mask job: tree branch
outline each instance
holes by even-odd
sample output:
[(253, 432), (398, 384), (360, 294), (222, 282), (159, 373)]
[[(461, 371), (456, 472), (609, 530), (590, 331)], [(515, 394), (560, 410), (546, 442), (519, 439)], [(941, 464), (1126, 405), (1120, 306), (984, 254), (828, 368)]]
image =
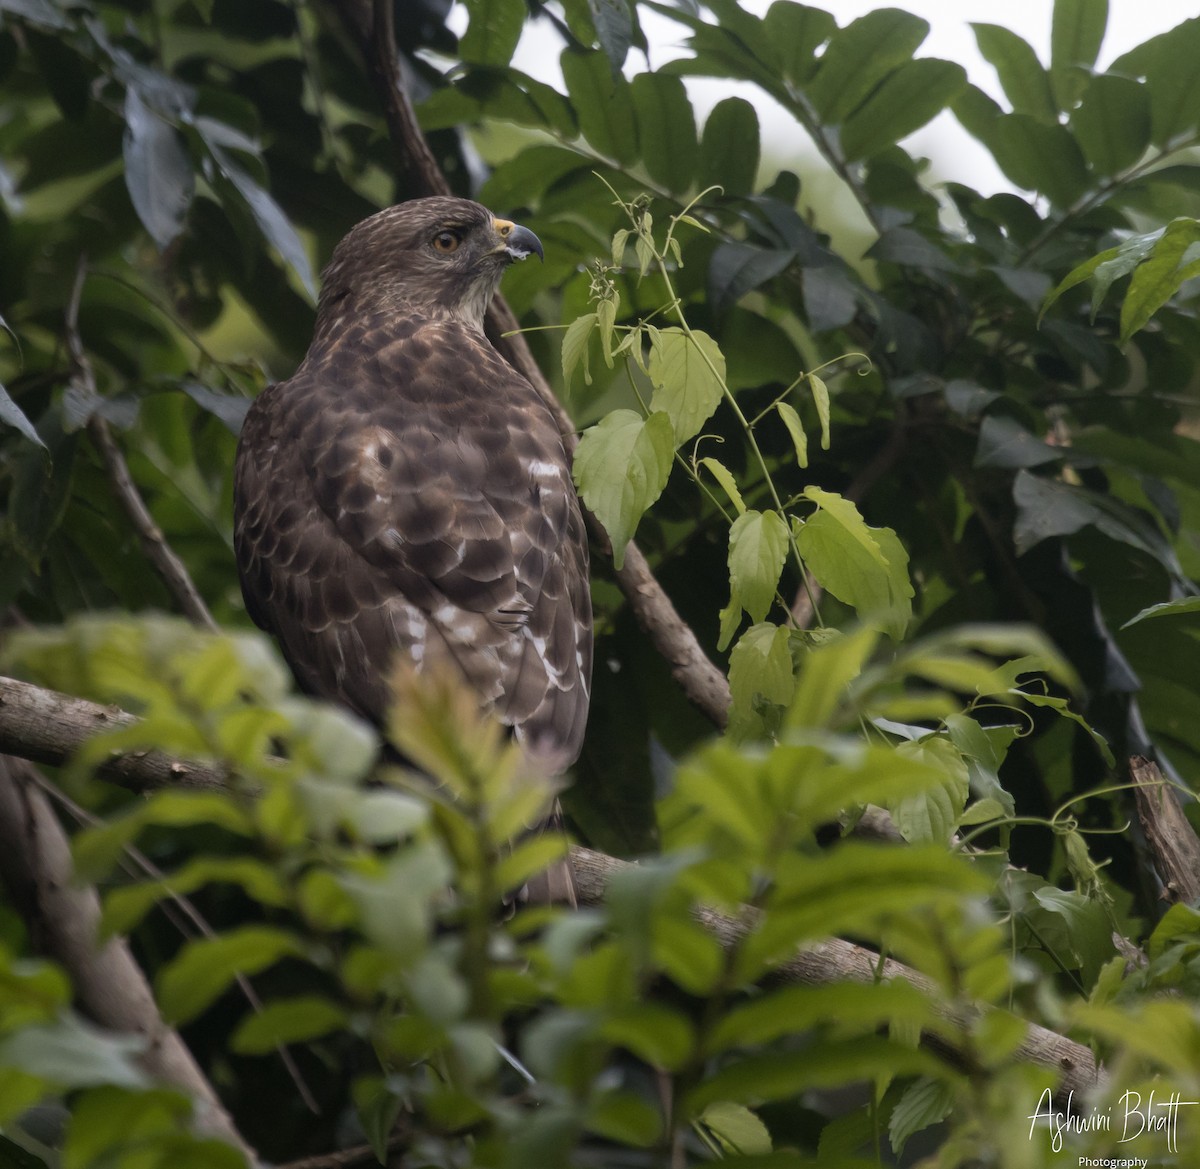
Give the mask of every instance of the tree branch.
[(1140, 756), (1134, 756), (1130, 762), (1130, 771), (1135, 784), (1134, 791), (1138, 815), (1152, 853), (1155, 866), (1163, 885), (1163, 897), (1174, 903), (1195, 904), (1200, 898), (1200, 842), (1186, 817), (1177, 795), (1156, 764)]
[[(107, 422), (99, 413), (92, 413), (86, 428), (100, 454), (115, 492), (136, 531), (144, 553), (162, 577), (186, 616), (199, 626), (215, 631), (218, 627), (182, 561), (169, 546), (141, 496)], [(81, 255), (66, 312), (66, 343), (75, 369), (74, 378), (87, 397), (99, 399), (94, 373), (81, 339), (78, 327), (78, 311), (87, 270), (86, 257)]]
[[(7, 678), (0, 678), (0, 749), (51, 763), (64, 763), (98, 726), (124, 726), (136, 721), (135, 717), (114, 707), (105, 707)], [(872, 981), (878, 976), (879, 954), (834, 938), (806, 948), (778, 967), (777, 978), (803, 985), (821, 985), (839, 980)], [(217, 769), (169, 758), (156, 752), (113, 759), (98, 772), (133, 791), (150, 791), (167, 785), (219, 787), (225, 781)], [(1062, 1077), (1064, 1088), (1081, 1090), (1096, 1081), (1096, 1064), (1088, 1048), (1031, 1023), (1019, 1053), (1042, 1066), (1054, 1068)], [(570, 853), (580, 904), (599, 904), (612, 875), (630, 864), (576, 845)], [(705, 925), (727, 946), (744, 936), (750, 924), (708, 911), (700, 915)], [(887, 959), (883, 976), (905, 979), (928, 991), (932, 986), (923, 975), (899, 963)], [(37, 710), (40, 729), (35, 743), (26, 746), (21, 739), (34, 723), (28, 712)], [(964, 1024), (962, 1015), (947, 1016)]]
[(99, 944), (100, 903), (94, 888), (75, 884), (69, 843), (28, 762), (11, 758), (0, 758), (0, 874), (39, 948), (65, 967), (82, 1008), (98, 1024), (118, 1032), (140, 1034), (148, 1041), (141, 1061), (150, 1074), (187, 1091), (198, 1103), (198, 1126), (235, 1146), (254, 1165), (256, 1154), (237, 1131), (208, 1080), (175, 1030), (166, 1026), (158, 1012), (151, 989), (123, 938)]
[[(374, 72), (384, 114), (399, 162), (418, 194), (450, 194), (450, 186), (424, 140), (399, 73), (389, 0), (359, 0), (333, 0), (333, 8)], [(631, 542), (617, 580), (638, 621), (670, 668), (689, 700), (719, 728), (726, 724), (731, 695), (724, 674), (713, 664), (653, 574), (642, 552)], [(506, 359), (530, 381), (554, 416), (569, 455), (573, 455), (576, 443), (575, 425), (554, 394), (538, 366), (507, 303), (498, 295), (488, 311), (487, 334)], [(584, 511), (595, 546), (605, 552), (611, 548), (606, 533), (592, 515)]]

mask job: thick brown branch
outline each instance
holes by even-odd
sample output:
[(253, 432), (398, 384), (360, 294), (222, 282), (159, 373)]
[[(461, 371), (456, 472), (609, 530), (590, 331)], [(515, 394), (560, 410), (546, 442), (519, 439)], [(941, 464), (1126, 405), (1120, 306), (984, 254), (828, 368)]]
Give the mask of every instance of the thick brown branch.
[(1156, 764), (1140, 756), (1133, 756), (1130, 765), (1138, 814), (1153, 856), (1154, 863), (1164, 887), (1162, 896), (1172, 902), (1195, 904), (1200, 898), (1200, 843), (1183, 810), (1177, 795)]
[[(64, 762), (98, 725), (129, 725), (134, 717), (113, 707), (103, 707), (9, 679), (0, 679), (0, 749), (50, 762)], [(875, 979), (879, 958), (875, 953), (836, 938), (807, 948), (780, 967), (779, 976), (795, 983), (818, 985), (845, 979), (861, 981)], [(100, 773), (133, 790), (150, 790), (166, 785), (219, 786), (223, 779), (213, 768), (168, 759), (157, 752), (114, 760)], [(1031, 1024), (1020, 1053), (1031, 1061), (1057, 1069), (1066, 1088), (1083, 1089), (1096, 1079), (1096, 1065), (1088, 1049), (1062, 1036)], [(574, 847), (571, 856), (580, 904), (599, 904), (611, 875), (629, 864), (590, 849)], [(746, 933), (746, 924), (718, 914), (704, 914), (703, 921), (725, 945), (730, 945)], [(32, 727), (28, 714), (11, 720), (12, 709), (38, 710), (42, 725), (50, 724), (31, 748), (22, 743), (21, 732)], [(885, 972), (888, 977), (902, 977), (928, 989), (924, 976), (898, 963), (887, 961)]]
[[(631, 543), (617, 580), (640, 624), (664, 658), (690, 701), (720, 728), (727, 722), (730, 694), (725, 676), (708, 658), (694, 634), (654, 576), (643, 554)], [(421, 194), (449, 194), (449, 185), (424, 139), (398, 72), (389, 0), (358, 0), (334, 0), (334, 8), (376, 76), (387, 125), (401, 165), (411, 178), (414, 191)], [(573, 455), (576, 439), (574, 423), (559, 402), (537, 364), (507, 303), (497, 296), (488, 313), (487, 333), (509, 362), (527, 377), (551, 410), (568, 449)], [(609, 549), (607, 534), (589, 512), (588, 527), (596, 548)]]
[(161, 1020), (150, 987), (123, 939), (112, 939), (102, 945), (97, 941), (101, 906), (93, 888), (74, 883), (69, 843), (37, 781), (29, 762), (0, 756), (0, 874), (39, 949), (60, 963), (69, 975), (82, 1009), (101, 1026), (123, 1033), (139, 1034), (148, 1042), (142, 1061), (148, 1073), (188, 1092), (198, 1103), (198, 1123), (203, 1129), (235, 1145), (253, 1165), (256, 1156), (237, 1131), (210, 1084), (177, 1033)]

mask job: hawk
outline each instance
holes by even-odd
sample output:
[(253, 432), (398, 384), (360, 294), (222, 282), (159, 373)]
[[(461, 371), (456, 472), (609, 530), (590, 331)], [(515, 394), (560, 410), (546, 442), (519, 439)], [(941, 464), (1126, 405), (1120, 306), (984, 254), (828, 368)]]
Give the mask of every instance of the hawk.
[(236, 456), (234, 541), (243, 595), (252, 620), (276, 637), (301, 686), (382, 726), (389, 699), (387, 679), (396, 654), (404, 654), (420, 669), (438, 660), (453, 663), (481, 699), (532, 753), (558, 774), (579, 756), (588, 708), (592, 642), (586, 535), (563, 442), (553, 416), (532, 385), (500, 356), (483, 334), (485, 311), (508, 264), (543, 250), (535, 234), (464, 198), (438, 197), (400, 203), (361, 222), (339, 243), (323, 276), (314, 337), (295, 375), (264, 390), (247, 413)]

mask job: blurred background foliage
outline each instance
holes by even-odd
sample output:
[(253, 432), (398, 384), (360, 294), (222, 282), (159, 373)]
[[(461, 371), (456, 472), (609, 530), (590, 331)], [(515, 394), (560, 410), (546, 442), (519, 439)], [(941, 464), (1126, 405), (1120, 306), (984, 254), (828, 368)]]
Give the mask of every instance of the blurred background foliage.
[[(853, 499), (869, 525), (893, 530), (907, 551), (914, 594), (907, 652), (877, 637), (853, 670), (887, 670), (916, 716), (852, 701), (810, 723), (850, 734), (860, 718), (913, 755), (930, 732), (957, 752), (939, 771), (943, 819), (909, 815), (931, 832), (990, 822), (984, 841), (1024, 872), (992, 890), (1037, 990), (1108, 1000), (1121, 982), (1111, 932), (1144, 941), (1164, 907), (1124, 784), (1130, 754), (1148, 755), (1186, 789), (1200, 784), (1200, 613), (1200, 482), (1195, 245), (1200, 139), (1200, 20), (1190, 20), (1097, 70), (1105, 0), (1057, 0), (1049, 63), (999, 25), (975, 27), (1007, 102), (987, 97), (956, 63), (918, 57), (926, 22), (890, 8), (839, 27), (834, 14), (782, 0), (757, 17), (733, 1), (470, 0), (461, 39), (444, 0), (407, 0), (394, 10), (402, 73), (433, 151), (453, 188), (534, 229), (547, 261), (513, 268), (503, 288), (540, 362), (582, 430), (617, 408), (639, 408), (636, 365), (606, 359), (599, 332), (564, 385), (561, 328), (594, 308), (597, 273), (620, 294), (618, 327), (656, 316), (664, 285), (613, 256), (612, 235), (630, 224), (613, 191), (663, 225), (687, 206), (704, 230), (680, 227), (672, 281), (691, 326), (715, 338), (742, 413), (755, 418), (786, 396), (810, 440), (803, 470), (788, 428), (772, 416), (755, 430), (772, 478), (789, 498), (815, 487)], [(113, 432), (139, 491), (222, 627), (246, 627), (232, 558), (230, 476), (237, 427), (253, 394), (297, 365), (310, 337), (318, 269), (349, 226), (378, 208), (411, 196), (382, 119), (383, 97), (351, 34), (371, 13), (357, 4), (217, 0), (0, 0), (0, 488), (5, 504), (0, 596), (9, 626), (58, 625), (91, 612), (177, 609), (113, 491), (97, 435)], [(679, 763), (712, 737), (638, 627), (605, 558), (594, 556), (598, 664), (592, 720), (568, 808), (584, 837), (614, 855), (641, 855), (679, 832)], [(309, 1070), (330, 1093), (321, 1119), (304, 1115), (287, 1076), (227, 1047), (241, 1007), (223, 998), (189, 1035), (251, 1136), (275, 1160), (332, 1147), (345, 1097), (337, 1044), (314, 1052)], [(667, 591), (714, 660), (728, 664), (719, 615), (729, 600), (728, 520), (678, 465), (636, 535)], [(934, 184), (904, 138), (947, 108), (987, 148), (1018, 193), (983, 194), (953, 180)], [(765, 152), (753, 103), (731, 95), (698, 120), (684, 82), (691, 75), (744, 81), (786, 108), (824, 172), (814, 200), (796, 162)], [(990, 701), (994, 660), (1035, 643), (956, 641), (958, 627), (979, 622), (1041, 630), (1038, 663), (1057, 678), (1038, 706)], [(732, 411), (718, 407), (696, 453), (721, 457), (749, 507), (764, 507), (769, 486)], [(829, 1131), (823, 1104), (799, 1126), (767, 1111), (777, 1143), (807, 1150), (888, 1127), (881, 1086), (859, 1129)], [(1175, 918), (1138, 987), (1190, 986), (1190, 923)], [(509, 64), (525, 23), (536, 19), (558, 47), (562, 86), (537, 82)], [(640, 68), (640, 10), (667, 15), (687, 38), (684, 55), (654, 73)], [(263, 915), (261, 887), (203, 892), (205, 913), (223, 930)], [(753, 681), (760, 708), (798, 703), (816, 631), (788, 643), (786, 698)], [(157, 862), (167, 867), (224, 844), (149, 826)], [(157, 969), (179, 945), (167, 922), (152, 917), (137, 935), (148, 965)], [(79, 667), (53, 675), (60, 688), (145, 706), (146, 694), (103, 688)], [(779, 625), (812, 626), (793, 566), (779, 580)], [(829, 393), (830, 443), (821, 445), (818, 403), (797, 377), (821, 367)], [(696, 1053), (658, 1060), (691, 1092), (706, 1066)], [(853, 630), (855, 611), (827, 594), (820, 605), (823, 630)], [(76, 784), (75, 795), (97, 814), (119, 813), (124, 796)], [(945, 938), (968, 932), (973, 876), (947, 914)], [(850, 204), (871, 230), (862, 245), (832, 234)], [(732, 903), (739, 882), (684, 881)], [(882, 946), (885, 932), (850, 916), (845, 927)], [(276, 975), (289, 993), (330, 973)], [(1073, 708), (1092, 730), (1055, 709), (1074, 678)], [(851, 1070), (879, 1083), (888, 1055)], [(927, 1090), (927, 1122), (954, 1097)], [(660, 824), (653, 801), (670, 792), (677, 810)], [(898, 784), (895, 806), (929, 788)], [(409, 1088), (390, 1084), (381, 1117)], [(543, 1074), (570, 1076), (544, 1051)], [(1160, 1020), (1163, 1036), (1196, 1020)], [(762, 1097), (728, 1088), (738, 1107)], [(931, 881), (913, 905), (937, 902)], [(688, 1156), (726, 1148), (713, 1137)], [(938, 670), (947, 653), (967, 672)], [(994, 801), (969, 820), (966, 802)]]

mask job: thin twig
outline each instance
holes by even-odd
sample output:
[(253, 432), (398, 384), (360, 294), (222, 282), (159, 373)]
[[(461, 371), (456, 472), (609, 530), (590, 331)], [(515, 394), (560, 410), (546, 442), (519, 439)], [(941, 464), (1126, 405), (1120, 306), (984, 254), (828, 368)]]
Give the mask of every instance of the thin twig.
[[(183, 563), (167, 543), (162, 531), (155, 522), (132, 479), (129, 469), (105, 419), (98, 413), (93, 413), (88, 422), (88, 431), (104, 462), (111, 484), (137, 533), (144, 553), (157, 570), (189, 619), (203, 628), (215, 630), (217, 625)], [(75, 370), (75, 376), (88, 396), (98, 396), (94, 372), (81, 340), (78, 325), (78, 315), (83, 286), (87, 272), (86, 256), (81, 254), (66, 314), (66, 342)]]

